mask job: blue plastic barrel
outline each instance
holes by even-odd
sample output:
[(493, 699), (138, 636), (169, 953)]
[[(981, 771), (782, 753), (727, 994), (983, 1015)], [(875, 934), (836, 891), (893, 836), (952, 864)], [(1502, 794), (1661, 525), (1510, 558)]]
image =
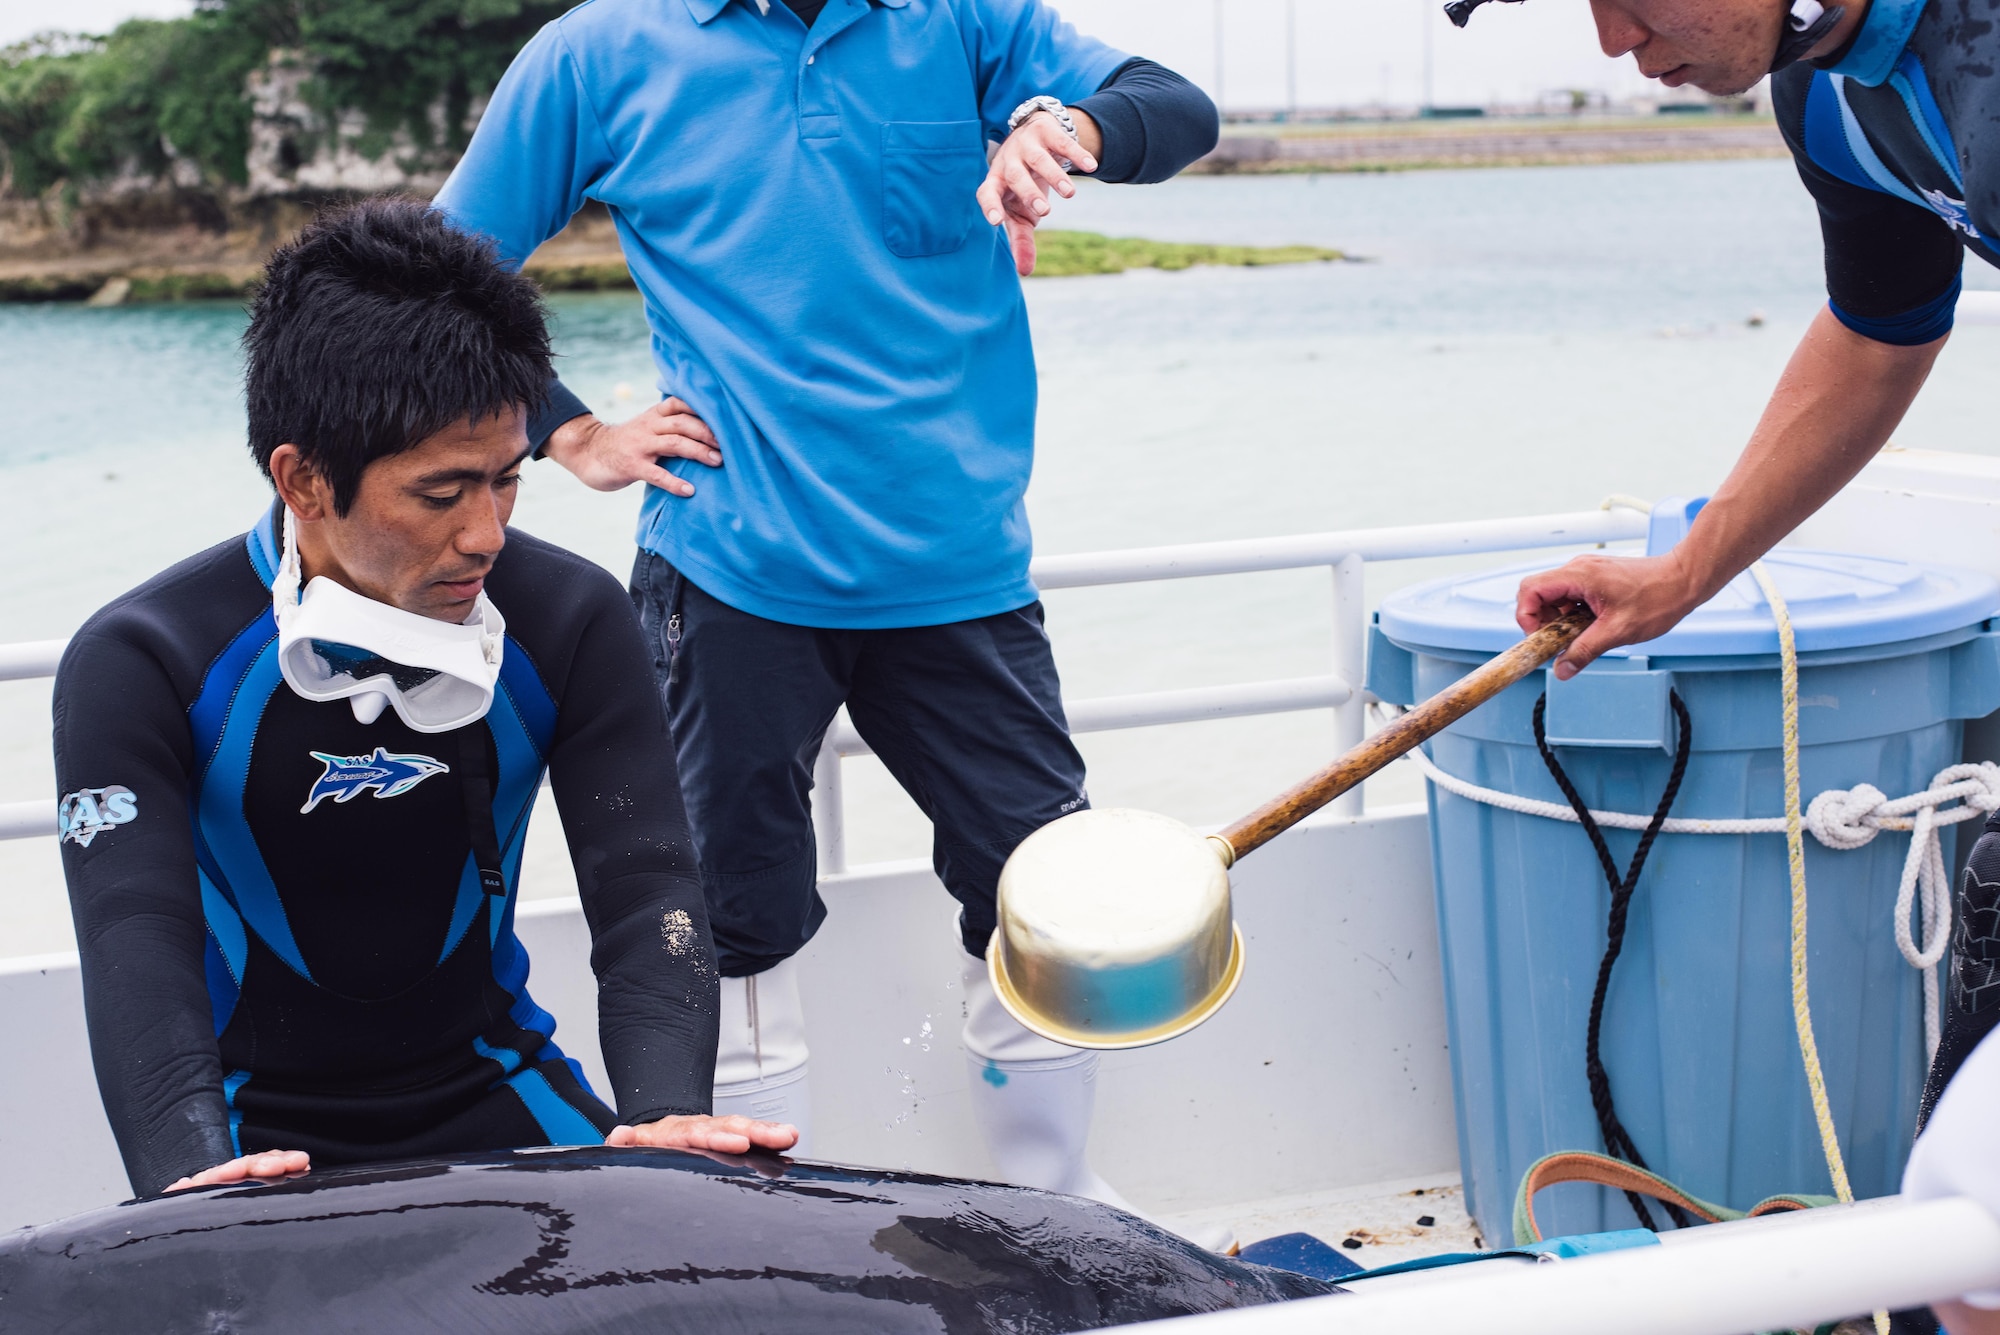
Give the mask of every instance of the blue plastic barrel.
[[(1790, 994), (1790, 891), (1784, 835), (1661, 836), (1638, 885), (1602, 1025), (1601, 1047), (1620, 1119), (1651, 1167), (1701, 1198), (1742, 1208), (1778, 1192), (1831, 1193), (1797, 1043)], [(1586, 1021), (1606, 934), (1610, 889), (1580, 826), (1500, 809), (1430, 788), (1433, 860), (1465, 1197), (1490, 1245), (1509, 1242), (1513, 1195), (1526, 1169), (1546, 1153), (1603, 1147), (1585, 1076)], [(1679, 693), (1692, 719), (1692, 757), (1673, 816), (1719, 818), (1783, 816), (1782, 720), (1777, 628), (1758, 586), (1747, 573), (1664, 638), (1611, 654), (1566, 684), (1539, 672), (1448, 729), (1426, 748), (1441, 771), (1493, 790), (1563, 803), (1533, 741), (1532, 709), (1547, 691), (1547, 732), (1561, 762), (1591, 809), (1651, 815), (1668, 781), (1676, 739), (1668, 693)], [(1960, 756), (1962, 722), (2000, 707), (2000, 586), (1983, 574), (1838, 554), (1779, 551), (1765, 560), (1791, 610), (1799, 652), (1802, 797), (1869, 782), (1893, 798), (1920, 790)], [(1920, 979), (1893, 942), (1893, 908), (1909, 835), (1885, 833), (1858, 851), (1829, 851), (1808, 835), (1810, 997), (1819, 1050), (1852, 1188), (1862, 1198), (1896, 1191), (1926, 1070)], [(1518, 582), (1547, 560), (1413, 586), (1384, 600), (1372, 638), (1368, 685), (1385, 702), (1425, 700), (1521, 636), (1512, 616)], [(1536, 1205), (1546, 1234), (1582, 1234), (1633, 1227), (1634, 1215), (1619, 1193), (1580, 1184), (1551, 1188)], [(1699, 502), (1672, 501), (1655, 510), (1650, 553), (1677, 542)], [(1605, 831), (1620, 866), (1630, 862), (1638, 833)]]

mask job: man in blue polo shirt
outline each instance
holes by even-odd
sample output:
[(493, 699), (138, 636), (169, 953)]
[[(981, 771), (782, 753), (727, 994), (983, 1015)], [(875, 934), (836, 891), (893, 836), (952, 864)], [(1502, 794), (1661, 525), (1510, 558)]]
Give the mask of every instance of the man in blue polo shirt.
[(1056, 673), (1028, 569), (1030, 537), (1022, 500), (1032, 460), (1037, 384), (1019, 275), (1033, 269), (1035, 228), (1077, 172), (1116, 182), (1165, 180), (1214, 145), (1215, 108), (1179, 76), (1080, 35), (1038, 0), (590, 0), (547, 27), (515, 59), (437, 206), (518, 264), (591, 198), (609, 208), (646, 307), (664, 402), (627, 424), (605, 425), (564, 389), (529, 431), (545, 454), (600, 490), (646, 482), (633, 587), (667, 698), (725, 986), (715, 1106), (788, 1120), (808, 1134), (803, 1028), (790, 960), (822, 923), (809, 805), (813, 759), (839, 706), (935, 824), (934, 865), (960, 910), (974, 1106), (1002, 1174), (1018, 1182), (1118, 1201), (1084, 1161), (1095, 1059), (1031, 1035), (997, 1006), (983, 971), (998, 871), (1017, 841), (1086, 802), (1084, 765), (1067, 735)]

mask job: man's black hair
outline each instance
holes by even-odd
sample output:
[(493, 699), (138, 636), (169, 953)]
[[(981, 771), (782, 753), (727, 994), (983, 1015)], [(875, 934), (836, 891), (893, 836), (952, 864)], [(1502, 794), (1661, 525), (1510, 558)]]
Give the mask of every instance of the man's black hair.
[(367, 465), (411, 448), (453, 424), (540, 406), (554, 377), (543, 304), (533, 282), (499, 266), (492, 243), (458, 230), (423, 202), (380, 197), (322, 213), (298, 237), (272, 254), (244, 336), (249, 446), (268, 478), (272, 452), (288, 441), (333, 490), (337, 514), (350, 511)]

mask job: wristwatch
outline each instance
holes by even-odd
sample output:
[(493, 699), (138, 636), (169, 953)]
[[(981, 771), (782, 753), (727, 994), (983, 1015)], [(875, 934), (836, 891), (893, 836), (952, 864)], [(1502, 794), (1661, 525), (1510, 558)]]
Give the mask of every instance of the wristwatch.
[[(1077, 136), (1077, 126), (1067, 107), (1058, 99), (1052, 96), (1040, 95), (1029, 99), (1020, 104), (1009, 117), (1008, 126), (1010, 133), (1018, 128), (1033, 115), (1039, 112), (1047, 112), (1074, 140)], [(1074, 170), (1072, 162), (1066, 158), (1056, 157), (1057, 164), (1066, 172)]]

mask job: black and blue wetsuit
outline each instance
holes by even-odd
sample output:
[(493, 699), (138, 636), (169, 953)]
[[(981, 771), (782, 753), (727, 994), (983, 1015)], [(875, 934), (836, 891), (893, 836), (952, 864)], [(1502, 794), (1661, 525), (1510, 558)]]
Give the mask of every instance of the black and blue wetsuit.
[[(2000, 265), (2000, 24), (1990, 0), (1874, 0), (1854, 39), (1823, 66), (1793, 65), (1774, 79), (1774, 98), (1781, 127), (1821, 214), (1830, 309), (1848, 328), (1879, 342), (1912, 347), (1949, 334), (1960, 292), (1964, 252)], [(1967, 1054), (2000, 1018), (2000, 822), (1989, 822), (1961, 881), (1943, 1037), (1928, 1082), (1921, 1116), (1925, 1117)]]
[(1823, 67), (1796, 64), (1774, 78), (1774, 100), (1780, 126), (1820, 210), (1831, 311), (1848, 327), (1871, 339), (1897, 345), (1927, 344), (1951, 331), (1965, 249), (2000, 265), (2000, 32), (1993, 9), (1985, 0), (1875, 0), (1850, 44)]
[(53, 717), (63, 853), (81, 957), (91, 1047), (102, 1096), (134, 1189), (143, 1195), (238, 1154), (267, 1148), (306, 1149), (321, 1164), (601, 1139), (615, 1118), (553, 1041), (554, 1021), (528, 995), (528, 961), (512, 925), (528, 814), (546, 770), (551, 775), (592, 935), (602, 1044), (619, 1121), (709, 1111), (718, 992), (708, 926), (661, 703), (634, 614), (616, 580), (578, 556), (512, 532), (486, 584), (509, 629), (495, 702), (484, 720), (448, 733), (417, 733), (390, 711), (362, 725), (346, 701), (310, 703), (287, 689), (278, 672), (270, 584), (278, 560), (270, 514), (249, 534), (179, 564), (96, 614), (70, 644), (57, 677)]

